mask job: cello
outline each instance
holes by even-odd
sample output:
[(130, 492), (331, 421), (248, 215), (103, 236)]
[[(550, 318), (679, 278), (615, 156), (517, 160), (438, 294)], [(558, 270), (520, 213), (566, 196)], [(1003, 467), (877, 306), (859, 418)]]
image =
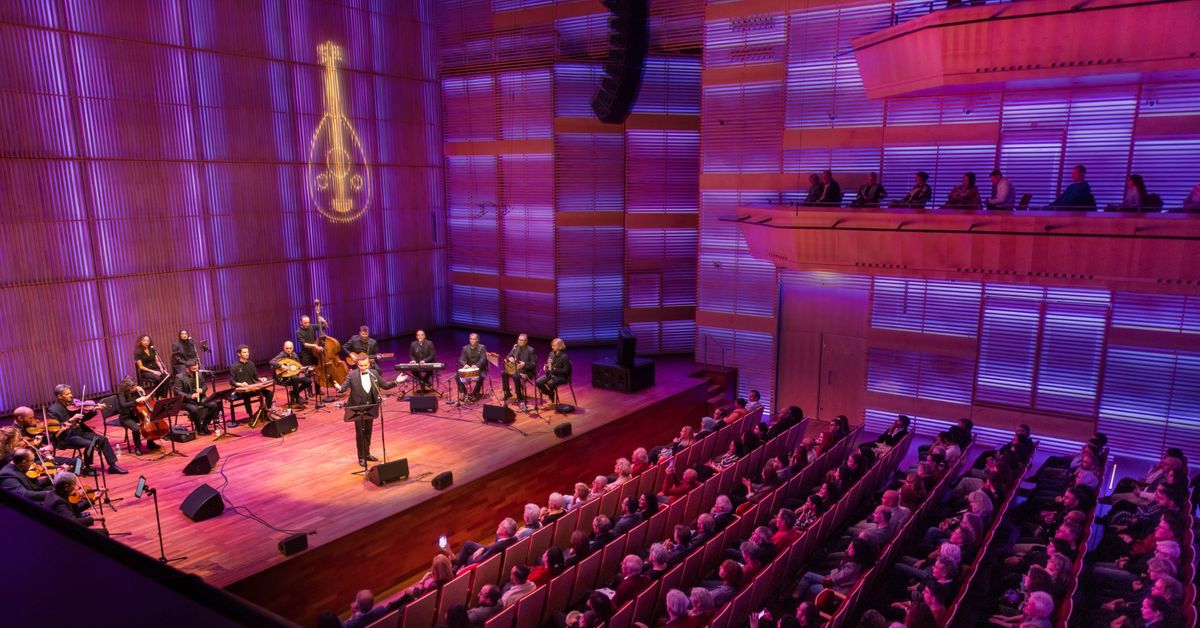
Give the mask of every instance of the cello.
[(325, 324), (321, 316), (321, 303), (319, 299), (315, 299), (315, 312), (318, 323), (318, 336), (317, 343), (323, 349), (314, 370), (314, 377), (318, 385), (323, 388), (328, 388), (345, 381), (348, 374), (348, 365), (340, 359), (341, 344), (338, 340), (325, 334)]
[(138, 385), (134, 390), (140, 390), (148, 399), (136, 403), (135, 410), (138, 420), (142, 437), (149, 441), (161, 439), (170, 433), (170, 423), (168, 419), (151, 420), (155, 404), (153, 396), (163, 384), (171, 378), (165, 376), (152, 391), (147, 393)]

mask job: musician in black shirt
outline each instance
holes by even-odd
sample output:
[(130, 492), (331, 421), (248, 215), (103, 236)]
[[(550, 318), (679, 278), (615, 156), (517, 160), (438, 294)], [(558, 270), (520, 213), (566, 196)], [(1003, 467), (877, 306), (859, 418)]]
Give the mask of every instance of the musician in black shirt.
[(317, 365), (321, 360), (321, 355), (325, 349), (318, 341), (320, 335), (319, 331), (327, 328), (328, 324), (325, 318), (318, 316), (318, 325), (312, 325), (310, 317), (305, 315), (300, 318), (300, 325), (296, 332), (297, 340), (301, 348), (299, 352), (301, 364), (308, 366)]
[[(270, 409), (273, 402), (273, 391), (268, 387), (252, 392), (239, 392), (239, 388), (269, 381), (268, 379), (259, 377), (255, 363), (250, 360), (250, 352), (248, 346), (243, 344), (238, 347), (238, 360), (230, 367), (230, 380), (234, 388), (233, 397), (242, 401), (248, 416), (254, 416), (251, 404), (252, 399), (261, 395), (261, 407)], [(236, 419), (229, 421), (228, 426), (237, 426)]]
[[(426, 335), (424, 331), (419, 329), (416, 333), (416, 340), (410, 344), (409, 352), (412, 363), (419, 364), (434, 362), (436, 358), (436, 353), (434, 345), (431, 341), (426, 340)], [(414, 371), (413, 374), (419, 385), (419, 392), (425, 392), (434, 389), (433, 378), (435, 374), (431, 371)]]
[(349, 354), (367, 355), (370, 359), (372, 368), (378, 368), (377, 361), (379, 352), (377, 341), (369, 336), (369, 327), (364, 325), (360, 327), (359, 332), (343, 344), (343, 349)]
[(56, 449), (79, 448), (84, 450), (86, 457), (85, 464), (90, 468), (94, 460), (94, 452), (98, 450), (108, 465), (108, 473), (123, 474), (128, 472), (117, 465), (117, 457), (107, 437), (97, 433), (86, 424), (103, 407), (101, 403), (86, 411), (75, 411), (68, 409), (74, 402), (72, 389), (68, 385), (60, 384), (54, 390), (56, 401), (47, 408), (47, 414), (60, 422), (61, 427), (54, 439)]
[(560, 338), (555, 338), (551, 343), (552, 351), (548, 359), (544, 375), (537, 380), (537, 385), (549, 402), (542, 409), (550, 409), (557, 400), (557, 388), (570, 380), (571, 370), (571, 362), (565, 351), (566, 347), (565, 342)]
[(186, 367), (187, 363), (191, 361), (198, 361), (198, 356), (196, 347), (187, 330), (180, 330), (177, 342), (173, 343), (172, 348), (172, 364), (176, 375), (182, 373)]
[[(466, 397), (471, 401), (477, 401), (482, 395), (482, 388), (488, 365), (485, 346), (479, 343), (478, 334), (472, 332), (469, 336), (469, 343), (463, 347), (460, 354), (459, 363), (460, 367), (473, 366), (478, 367), (479, 371), (477, 375), (472, 377), (456, 377), (460, 398)], [(474, 381), (473, 390), (468, 397), (465, 383)]]
[(186, 364), (186, 370), (176, 376), (173, 386), (174, 393), (184, 397), (183, 408), (188, 415), (197, 433), (201, 435), (206, 435), (210, 433), (210, 427), (216, 416), (220, 411), (220, 398), (208, 399), (206, 393), (206, 377), (199, 372), (199, 362), (192, 360)]
[[(134, 356), (135, 360), (135, 371), (137, 375), (137, 383), (148, 390), (153, 390), (170, 375), (160, 363), (157, 350), (150, 335), (142, 334), (135, 344)], [(168, 391), (163, 387), (156, 390), (155, 394), (160, 397), (165, 396)]]
[[(126, 377), (119, 384), (114, 400), (116, 412), (119, 422), (130, 432), (137, 455), (141, 455), (143, 451), (142, 445), (141, 424), (136, 409), (138, 403), (147, 401), (150, 397), (144, 389), (136, 384), (132, 378)], [(148, 450), (160, 449), (160, 445), (153, 440), (148, 440), (146, 444)]]
[(313, 380), (306, 370), (299, 370), (293, 373), (288, 370), (287, 364), (293, 361), (300, 364), (300, 354), (294, 350), (294, 344), (290, 341), (285, 341), (282, 351), (270, 360), (270, 365), (274, 372), (276, 381), (287, 388), (289, 393), (289, 405), (295, 409), (303, 408), (304, 404), (300, 396), (300, 392), (305, 390), (312, 391)]
[[(516, 388), (516, 398), (522, 411), (526, 411), (526, 397), (522, 380), (533, 381), (536, 377), (536, 355), (534, 349), (528, 345), (528, 335), (520, 334), (516, 342), (505, 359), (505, 369), (501, 375), (502, 385), (505, 401), (513, 397), (512, 392), (512, 387)], [(510, 388), (510, 379), (513, 385)]]

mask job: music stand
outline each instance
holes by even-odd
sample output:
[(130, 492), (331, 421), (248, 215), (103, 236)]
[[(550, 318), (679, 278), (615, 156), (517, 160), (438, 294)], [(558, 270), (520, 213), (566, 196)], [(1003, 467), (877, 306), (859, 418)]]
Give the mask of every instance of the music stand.
[[(151, 416), (151, 420), (167, 420), (172, 429), (175, 426), (178, 415), (182, 409), (184, 397), (180, 396), (175, 396), (166, 398), (156, 402)], [(158, 461), (173, 455), (182, 457), (186, 457), (184, 454), (176, 450), (175, 441), (170, 430), (166, 436), (171, 446), (169, 451), (162, 454), (151, 461)]]
[[(348, 405), (344, 407), (344, 414), (343, 421), (347, 423), (354, 422), (356, 423), (381, 418), (381, 410), (382, 400), (378, 403), (368, 404), (353, 406)], [(367, 472), (367, 461), (364, 455), (362, 459), (363, 463), (363, 467), (361, 471), (351, 472), (355, 475), (365, 475)], [(386, 447), (386, 443), (382, 436), (383, 432), (381, 419), (381, 441), (383, 445), (384, 462), (387, 462)]]

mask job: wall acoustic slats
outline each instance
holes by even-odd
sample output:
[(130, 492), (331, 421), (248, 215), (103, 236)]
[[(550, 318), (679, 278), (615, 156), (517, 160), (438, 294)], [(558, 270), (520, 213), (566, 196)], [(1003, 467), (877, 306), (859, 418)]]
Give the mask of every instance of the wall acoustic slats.
[[(293, 332), (298, 314), (311, 310), (312, 297), (323, 298), (338, 336), (367, 323), (381, 339), (446, 321), (445, 248), (439, 91), (430, 43), (434, 27), (430, 2), (417, 2), (401, 13), (388, 3), (333, 4), (314, 0), (214, 0), (191, 2), (69, 0), (62, 2), (9, 2), (0, 9), (0, 112), (6, 124), (0, 125), (0, 183), (9, 195), (0, 212), (0, 237), (35, 253), (11, 256), (0, 272), (4, 320), (16, 330), (0, 342), (0, 407), (44, 402), (56, 383), (72, 383), (77, 393), (102, 394), (131, 372), (134, 338), (149, 332), (164, 353), (180, 328), (211, 343), (206, 365), (220, 369), (232, 360), (237, 344), (248, 343), (257, 361), (268, 359)], [(345, 53), (338, 70), (344, 108), (361, 142), (368, 169), (372, 206), (356, 223), (334, 224), (316, 214), (306, 193), (310, 137), (327, 109), (317, 45), (333, 40)], [(384, 232), (400, 222), (411, 228), (406, 236)]]

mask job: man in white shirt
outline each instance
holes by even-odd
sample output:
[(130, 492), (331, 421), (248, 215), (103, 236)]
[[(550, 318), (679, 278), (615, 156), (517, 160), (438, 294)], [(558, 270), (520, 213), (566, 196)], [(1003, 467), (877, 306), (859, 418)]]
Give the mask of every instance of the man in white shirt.
[(746, 407), (747, 413), (751, 413), (758, 409), (763, 407), (763, 403), (761, 401), (761, 396), (759, 390), (750, 390), (748, 394), (748, 403)]
[(995, 210), (1013, 210), (1015, 202), (1015, 192), (1010, 181), (1002, 176), (1002, 172), (998, 169), (994, 169), (990, 174), (990, 179), (993, 185), (993, 196), (985, 201), (985, 208)]

